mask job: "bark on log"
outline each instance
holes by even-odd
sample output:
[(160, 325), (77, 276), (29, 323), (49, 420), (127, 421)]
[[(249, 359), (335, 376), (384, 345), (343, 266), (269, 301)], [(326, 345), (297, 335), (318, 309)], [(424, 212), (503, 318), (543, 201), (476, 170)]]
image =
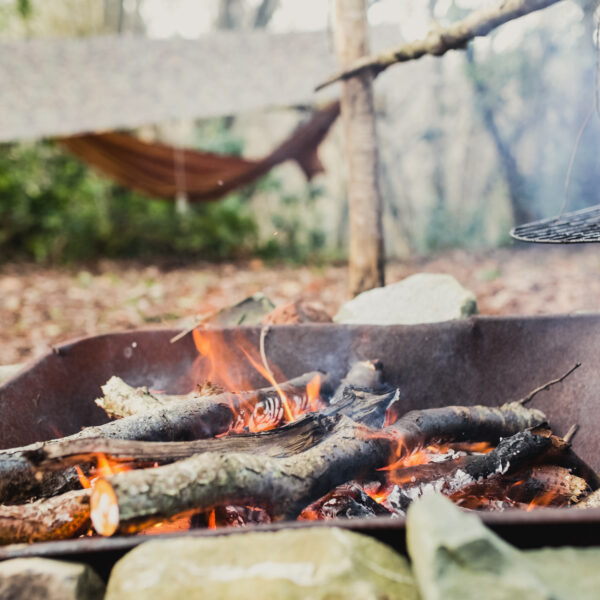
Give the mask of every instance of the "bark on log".
[[(239, 394), (224, 394), (207, 399), (181, 401), (169, 406), (151, 410), (102, 425), (87, 428), (76, 434), (55, 440), (33, 444), (23, 447), (0, 451), (0, 502), (5, 504), (23, 502), (33, 498), (48, 497), (79, 487), (79, 480), (74, 469), (62, 472), (40, 471), (28, 458), (47, 447), (57, 449), (68, 446), (75, 440), (94, 438), (155, 441), (191, 440), (210, 437), (227, 431), (233, 422), (232, 406), (253, 405), (276, 394), (273, 387)], [(306, 374), (279, 386), (288, 392), (302, 391), (316, 373)], [(324, 382), (328, 385), (327, 375), (322, 375)]]
[(90, 490), (75, 490), (55, 497), (22, 505), (8, 506), (0, 506), (0, 544), (21, 543), (26, 543), (55, 540), (71, 538), (88, 530), (90, 526), (90, 507), (89, 502)]
[(225, 393), (224, 389), (214, 386), (209, 382), (197, 390), (185, 395), (177, 395), (155, 394), (150, 392), (147, 387), (141, 387), (135, 388), (125, 383), (120, 377), (112, 376), (102, 388), (103, 397), (96, 399), (95, 403), (106, 412), (110, 418), (122, 418), (157, 408), (165, 407), (173, 402), (187, 400), (192, 400), (214, 396)]
[(313, 446), (324, 438), (332, 429), (337, 421), (334, 417), (316, 413), (308, 413), (299, 420), (277, 429), (253, 434), (240, 434), (217, 438), (184, 442), (150, 442), (101, 438), (95, 438), (74, 440), (60, 445), (46, 445), (30, 452), (26, 452), (26, 457), (36, 466), (42, 469), (58, 470), (92, 461), (97, 453), (106, 454), (110, 459), (123, 461), (138, 467), (148, 466), (154, 463), (165, 464), (207, 452), (221, 453), (240, 452), (276, 457), (284, 457), (299, 453)]
[(481, 407), (450, 407), (410, 412), (392, 426), (377, 431), (369, 427), (380, 427), (391, 396), (385, 394), (378, 403), (384, 410), (354, 411), (354, 419), (362, 419), (363, 423), (342, 415), (330, 435), (309, 450), (287, 458), (275, 458), (238, 453), (223, 454), (210, 452), (158, 468), (121, 473), (97, 482), (92, 495), (92, 520), (95, 530), (104, 535), (111, 535), (116, 531), (133, 532), (154, 521), (193, 509), (209, 510), (220, 505), (251, 503), (268, 508), (273, 519), (295, 518), (304, 508), (337, 486), (370, 473), (386, 465), (398, 447), (408, 450), (435, 442), (447, 442), (464, 440), (497, 442), (501, 438), (544, 423), (546, 418), (541, 411), (526, 408), (515, 402), (499, 408)]

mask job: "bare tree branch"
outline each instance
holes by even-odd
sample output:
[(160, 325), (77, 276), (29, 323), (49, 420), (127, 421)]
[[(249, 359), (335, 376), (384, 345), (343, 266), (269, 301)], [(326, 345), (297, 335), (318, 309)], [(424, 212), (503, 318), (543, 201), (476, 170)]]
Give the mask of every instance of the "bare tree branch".
[(316, 87), (317, 91), (337, 81), (346, 80), (366, 71), (371, 71), (375, 76), (393, 64), (417, 59), (427, 54), (440, 56), (453, 49), (464, 49), (467, 43), (475, 37), (484, 36), (497, 27), (507, 22), (536, 11), (543, 9), (556, 3), (561, 0), (504, 0), (492, 8), (482, 9), (471, 13), (464, 19), (444, 28), (437, 26), (431, 29), (425, 38), (389, 50), (374, 56), (363, 58), (355, 62), (353, 66), (338, 73)]

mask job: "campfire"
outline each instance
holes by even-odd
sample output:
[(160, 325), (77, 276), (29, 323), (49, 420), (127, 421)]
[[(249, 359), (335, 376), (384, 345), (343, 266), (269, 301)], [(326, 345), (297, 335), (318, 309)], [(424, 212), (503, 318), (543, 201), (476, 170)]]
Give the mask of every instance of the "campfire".
[[(403, 517), (410, 503), (429, 491), (441, 492), (465, 509), (492, 511), (585, 505), (591, 503), (600, 484), (595, 472), (570, 448), (576, 426), (562, 438), (552, 433), (543, 410), (543, 391), (567, 378), (579, 366), (538, 387), (522, 399), (509, 399), (498, 407), (457, 405), (404, 411), (403, 386), (395, 387), (386, 382), (385, 356), (354, 362), (340, 383), (327, 371), (312, 371), (288, 380), (265, 351), (266, 328), (255, 345), (240, 333), (232, 340), (198, 329), (192, 333), (198, 355), (187, 376), (194, 384), (188, 394), (172, 395), (161, 389), (130, 386), (117, 377), (109, 378), (97, 403), (112, 420), (106, 424), (88, 427), (75, 434), (42, 443), (0, 451), (0, 539), (4, 544), (64, 539), (85, 535), (152, 534), (196, 528), (236, 527), (283, 521)], [(251, 379), (244, 377), (250, 365), (263, 379), (266, 386), (255, 390)]]

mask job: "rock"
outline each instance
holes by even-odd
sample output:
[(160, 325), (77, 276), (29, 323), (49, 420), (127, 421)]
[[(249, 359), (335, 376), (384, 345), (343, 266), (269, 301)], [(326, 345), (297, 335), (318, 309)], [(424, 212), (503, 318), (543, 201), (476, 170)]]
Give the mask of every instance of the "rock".
[(297, 530), (289, 529), (276, 532), (256, 532), (207, 538), (186, 538), (152, 541), (141, 545), (119, 560), (113, 569), (107, 588), (106, 600), (193, 600), (209, 598), (213, 600), (259, 599), (264, 600), (331, 600), (342, 598), (369, 600), (417, 600), (418, 596), (412, 575), (405, 559), (383, 544), (363, 535), (334, 528), (315, 527)]
[(329, 323), (333, 321), (331, 317), (320, 305), (301, 300), (288, 303), (276, 308), (264, 318), (262, 324), (267, 325), (293, 324), (310, 323)]
[(505, 542), (485, 527), (476, 515), (464, 513), (450, 501), (441, 495), (429, 494), (410, 505), (407, 516), (407, 544), (422, 600), (542, 600), (559, 600), (546, 583), (536, 572), (524, 554)]
[(600, 595), (600, 572), (598, 568), (600, 561), (600, 548), (566, 548), (550, 548), (524, 552), (538, 576), (551, 587), (557, 600), (597, 600)]
[(224, 308), (205, 321), (206, 324), (221, 327), (231, 327), (241, 325), (259, 325), (265, 316), (276, 307), (268, 297), (261, 293), (257, 293), (252, 296), (230, 307)]
[(0, 365), (0, 384), (1, 384), (10, 379), (18, 373), (24, 368), (25, 364), (23, 363), (17, 363), (19, 364), (5, 365)]
[(410, 276), (399, 282), (364, 292), (342, 306), (333, 320), (338, 323), (382, 325), (432, 323), (468, 317), (477, 312), (477, 304), (474, 294), (460, 285), (451, 275), (421, 273)]
[(62, 561), (38, 558), (21, 558), (8, 560), (0, 563), (0, 599), (5, 600), (103, 600), (105, 585), (97, 574), (88, 565)]

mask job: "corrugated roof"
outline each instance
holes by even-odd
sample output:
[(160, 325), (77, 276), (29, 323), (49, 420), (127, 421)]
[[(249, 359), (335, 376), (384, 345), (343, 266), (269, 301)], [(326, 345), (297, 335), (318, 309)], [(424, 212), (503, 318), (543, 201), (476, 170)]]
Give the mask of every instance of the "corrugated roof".
[[(337, 68), (330, 36), (324, 32), (274, 35), (262, 32), (238, 33), (221, 32), (195, 40), (153, 40), (131, 37), (107, 37), (82, 39), (38, 40), (0, 43), (0, 141), (66, 136), (87, 132), (121, 129), (185, 118), (204, 118), (239, 113), (272, 106), (285, 106), (329, 100), (339, 93), (336, 88), (314, 95), (313, 87)], [(377, 32), (377, 46), (393, 41), (394, 32), (388, 28)]]

